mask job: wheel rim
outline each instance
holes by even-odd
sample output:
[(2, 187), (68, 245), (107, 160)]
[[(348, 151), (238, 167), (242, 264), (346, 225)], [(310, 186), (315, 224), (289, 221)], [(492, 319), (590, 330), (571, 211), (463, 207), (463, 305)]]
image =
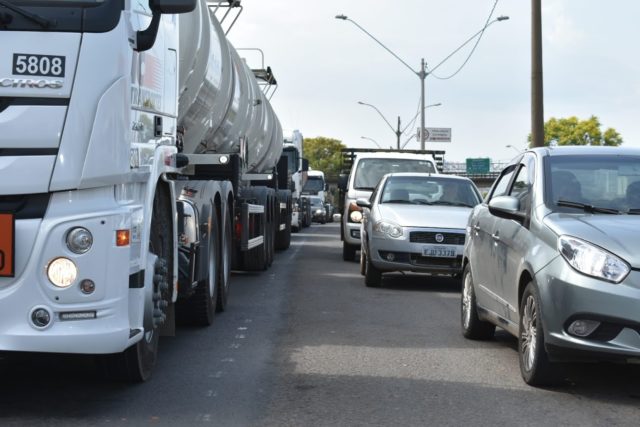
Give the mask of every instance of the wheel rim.
[(536, 338), (537, 334), (537, 309), (535, 300), (533, 296), (529, 295), (526, 300), (522, 317), (521, 349), (525, 370), (530, 371), (533, 367), (535, 363), (537, 342)]
[(462, 298), (462, 307), (463, 325), (465, 329), (468, 329), (469, 327), (471, 316), (471, 308), (472, 292), (471, 285), (472, 287), (471, 278), (471, 274), (467, 273), (464, 277), (464, 282)]

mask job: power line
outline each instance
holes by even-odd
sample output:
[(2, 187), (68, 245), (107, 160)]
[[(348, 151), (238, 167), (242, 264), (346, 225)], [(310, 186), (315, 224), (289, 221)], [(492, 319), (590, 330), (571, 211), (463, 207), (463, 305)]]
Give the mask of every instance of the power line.
[[(477, 40), (466, 59), (458, 69), (452, 74), (446, 77), (442, 77), (438, 76), (431, 71), (430, 74), (435, 78), (441, 80), (446, 80), (450, 79), (459, 73), (465, 66), (471, 58), (480, 42), (492, 17), (497, 5), (499, 0), (495, 0), (494, 4), (487, 19), (486, 19), (484, 27), (479, 35)], [(458, 51), (456, 50), (450, 56), (444, 59), (446, 60), (452, 55)]]

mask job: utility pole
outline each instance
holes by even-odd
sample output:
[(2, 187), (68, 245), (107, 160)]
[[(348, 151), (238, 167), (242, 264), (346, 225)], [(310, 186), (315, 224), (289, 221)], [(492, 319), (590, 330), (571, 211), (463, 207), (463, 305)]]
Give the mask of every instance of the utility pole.
[(544, 147), (544, 123), (543, 100), (543, 74), (542, 51), (541, 9), (541, 0), (532, 0), (532, 42), (531, 46), (532, 68), (532, 76), (531, 89), (532, 93), (531, 116), (532, 147)]
[(401, 150), (401, 141), (400, 141), (402, 133), (403, 133), (401, 129), (401, 120), (400, 116), (398, 116), (397, 121), (397, 129), (395, 133), (396, 133), (397, 139), (397, 150)]
[(426, 65), (423, 57), (421, 60), (421, 68), (419, 73), (417, 73), (420, 79), (421, 83), (421, 105), (420, 109), (421, 113), (420, 138), (420, 144), (421, 150), (425, 150), (425, 120), (425, 83), (425, 79), (428, 74), (426, 71)]

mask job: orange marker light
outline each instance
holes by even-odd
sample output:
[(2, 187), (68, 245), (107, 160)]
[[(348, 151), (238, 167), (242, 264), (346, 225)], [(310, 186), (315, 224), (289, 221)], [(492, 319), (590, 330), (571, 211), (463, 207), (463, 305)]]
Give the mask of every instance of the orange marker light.
[(116, 233), (116, 245), (119, 247), (124, 246), (128, 246), (130, 243), (130, 230), (126, 229), (127, 230), (117, 230)]

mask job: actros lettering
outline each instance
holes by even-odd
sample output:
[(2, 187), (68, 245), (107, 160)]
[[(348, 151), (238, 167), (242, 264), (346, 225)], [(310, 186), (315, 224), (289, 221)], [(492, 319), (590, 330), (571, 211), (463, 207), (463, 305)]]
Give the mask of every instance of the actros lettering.
[(7, 88), (11, 87), (16, 88), (28, 88), (45, 89), (43, 88), (57, 89), (62, 88), (64, 83), (62, 80), (33, 79), (25, 79), (5, 78), (0, 81), (0, 87)]

